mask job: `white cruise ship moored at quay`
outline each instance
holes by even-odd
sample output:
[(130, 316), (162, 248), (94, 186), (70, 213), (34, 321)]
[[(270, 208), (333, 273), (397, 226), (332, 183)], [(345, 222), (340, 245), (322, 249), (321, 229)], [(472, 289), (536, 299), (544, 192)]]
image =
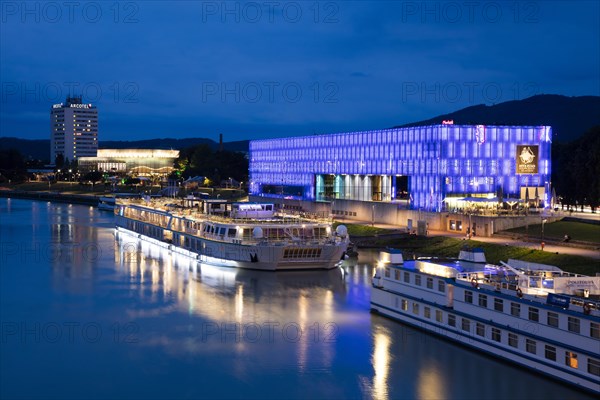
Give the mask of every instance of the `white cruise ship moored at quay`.
[(341, 225), (334, 230), (330, 219), (320, 218), (316, 215), (281, 213), (276, 211), (273, 203), (232, 203), (222, 200), (211, 200), (187, 198), (177, 203), (172, 199), (145, 199), (118, 200), (115, 210), (117, 234), (126, 234), (154, 243), (159, 246), (193, 257), (206, 264), (262, 270), (291, 270), (330, 269), (339, 265), (348, 245), (348, 234), (345, 226)]
[(429, 259), (403, 260), (401, 251), (391, 250), (382, 252), (374, 275), (371, 302), (372, 311), (461, 343), (484, 353), (510, 361), (589, 391), (600, 394), (600, 276), (590, 277), (565, 272), (556, 267), (510, 259), (497, 265), (487, 264), (482, 250), (462, 250), (458, 259)]

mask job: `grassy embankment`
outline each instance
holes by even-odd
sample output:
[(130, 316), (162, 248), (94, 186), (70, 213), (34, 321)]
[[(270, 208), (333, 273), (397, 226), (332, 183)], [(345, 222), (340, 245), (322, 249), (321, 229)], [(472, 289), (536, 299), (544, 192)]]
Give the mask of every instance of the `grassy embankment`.
[[(559, 241), (563, 240), (565, 234), (567, 234), (575, 241), (582, 241), (600, 244), (600, 224), (587, 223), (574, 221), (556, 221), (558, 222), (544, 224), (544, 238), (551, 239)], [(527, 234), (532, 237), (541, 238), (541, 224), (531, 225), (527, 228), (523, 227), (511, 229), (506, 232), (509, 232), (519, 234)]]
[(356, 242), (357, 236), (372, 236), (367, 241), (358, 240), (369, 246), (378, 247), (391, 247), (402, 249), (408, 258), (414, 254), (421, 256), (456, 257), (464, 246), (468, 246), (482, 248), (485, 253), (487, 261), (491, 263), (499, 263), (499, 261), (506, 261), (510, 258), (557, 266), (566, 271), (594, 276), (596, 272), (600, 272), (600, 261), (581, 256), (560, 254), (523, 247), (513, 246), (482, 242), (474, 240), (465, 240), (447, 237), (422, 237), (406, 235), (398, 235), (391, 237), (374, 236), (398, 232), (385, 229), (345, 223), (351, 236)]

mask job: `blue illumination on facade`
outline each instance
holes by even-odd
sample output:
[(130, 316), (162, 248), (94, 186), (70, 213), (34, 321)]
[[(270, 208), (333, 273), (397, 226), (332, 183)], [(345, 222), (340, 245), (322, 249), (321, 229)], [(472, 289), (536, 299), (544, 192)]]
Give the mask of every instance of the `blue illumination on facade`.
[(502, 191), (506, 197), (520, 197), (520, 187), (539, 187), (543, 194), (541, 201), (546, 200), (551, 170), (551, 126), (432, 125), (428, 126), (311, 136), (250, 141), (250, 194), (260, 196), (286, 197), (308, 200), (346, 199), (368, 201), (394, 201), (398, 199), (400, 183), (405, 181), (411, 208), (441, 211), (445, 197), (460, 196), (490, 196)]

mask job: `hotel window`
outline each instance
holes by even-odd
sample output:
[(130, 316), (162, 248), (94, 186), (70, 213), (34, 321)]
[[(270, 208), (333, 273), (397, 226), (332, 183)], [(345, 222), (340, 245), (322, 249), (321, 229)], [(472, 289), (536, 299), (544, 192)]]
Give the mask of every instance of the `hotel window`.
[(566, 351), (565, 354), (565, 365), (569, 366), (569, 367), (577, 369), (578, 365), (577, 354), (572, 352)]
[(556, 348), (554, 347), (549, 345), (545, 345), (545, 358), (549, 360), (556, 361)]
[(433, 289), (433, 278), (429, 277), (427, 279), (427, 288), (429, 289)]
[(547, 317), (547, 325), (554, 327), (558, 327), (559, 325), (559, 317), (557, 313), (552, 312), (548, 312)]
[(419, 275), (415, 275), (415, 285), (420, 286), (421, 286), (421, 276)]
[(600, 361), (590, 358), (588, 358), (588, 367), (587, 369), (588, 373), (592, 374), (593, 375), (600, 376)]
[(511, 315), (514, 316), (520, 317), (520, 304), (516, 303), (511, 303)]
[(441, 323), (443, 320), (443, 314), (441, 310), (436, 310), (436, 321)]
[(406, 283), (410, 283), (410, 274), (408, 272), (404, 272), (404, 282)]
[(438, 283), (438, 291), (444, 293), (445, 291), (445, 282), (443, 280), (439, 280)]
[(531, 339), (526, 339), (526, 351), (533, 354), (536, 354), (536, 341), (535, 341)]
[(467, 303), (472, 303), (473, 301), (473, 293), (470, 291), (465, 291), (464, 294), (464, 301)]
[(404, 300), (404, 298), (401, 302), (401, 308), (403, 311), (407, 311), (408, 309), (408, 304), (407, 300)]
[(529, 320), (537, 322), (539, 322), (539, 309), (533, 307), (529, 307)]
[(448, 325), (454, 327), (455, 325), (455, 315), (453, 314), (448, 314)]
[(385, 270), (385, 277), (389, 278), (390, 276), (390, 269), (386, 267)]
[(501, 333), (500, 329), (496, 328), (492, 328), (491, 336), (492, 340), (499, 342), (501, 342)]
[(509, 346), (516, 348), (518, 348), (518, 335), (517, 335), (513, 333), (509, 333), (508, 336), (508, 342)]
[(426, 318), (430, 318), (431, 316), (431, 309), (428, 307), (424, 307), (424, 317)]
[(488, 308), (487, 307), (487, 296), (482, 294), (479, 294), (478, 303), (479, 301), (479, 306)]
[(498, 298), (495, 298), (494, 301), (494, 307), (495, 311), (503, 312), (504, 311), (503, 304), (503, 300)]
[(579, 333), (580, 333), (580, 322), (579, 318), (572, 317), (568, 317), (568, 329), (570, 332)]
[(470, 332), (470, 320), (465, 318), (462, 318), (462, 330), (469, 332)]
[(592, 322), (590, 324), (590, 336), (593, 338), (600, 339), (600, 324)]
[(478, 336), (485, 337), (485, 325), (481, 323), (476, 323), (476, 333)]
[(417, 303), (413, 303), (413, 314), (418, 315), (419, 313), (419, 304)]
[(400, 278), (400, 271), (396, 269), (395, 272), (394, 276), (395, 280), (399, 280)]

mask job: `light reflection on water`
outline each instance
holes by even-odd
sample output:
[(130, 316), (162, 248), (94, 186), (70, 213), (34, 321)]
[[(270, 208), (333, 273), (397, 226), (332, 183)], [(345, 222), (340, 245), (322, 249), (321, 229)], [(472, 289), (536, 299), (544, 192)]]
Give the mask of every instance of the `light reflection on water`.
[[(2, 324), (0, 397), (42, 397), (46, 398), (117, 397), (171, 398), (175, 397), (332, 398), (418, 398), (423, 399), (472, 398), (585, 398), (584, 394), (462, 348), (369, 312), (370, 283), (375, 252), (362, 251), (358, 260), (346, 260), (343, 270), (272, 273), (197, 265), (196, 261), (164, 250), (129, 236), (114, 236), (112, 215), (82, 206), (0, 199), (0, 238), (3, 247), (0, 286)], [(98, 340), (81, 332), (86, 324), (102, 329)], [(58, 340), (49, 334), (57, 327), (64, 333)], [(72, 341), (65, 323), (75, 327)]]

